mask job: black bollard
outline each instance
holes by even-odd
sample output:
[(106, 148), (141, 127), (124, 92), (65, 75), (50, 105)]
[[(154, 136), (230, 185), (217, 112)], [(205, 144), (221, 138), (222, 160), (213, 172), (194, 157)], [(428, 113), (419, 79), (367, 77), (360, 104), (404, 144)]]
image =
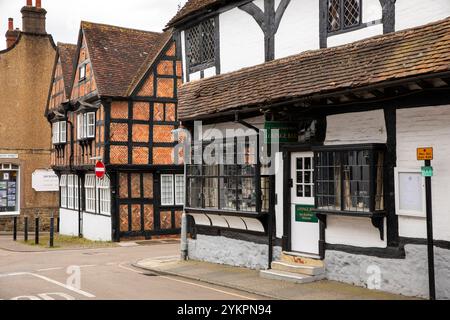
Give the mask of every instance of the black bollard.
[(16, 241), (17, 241), (17, 217), (14, 217), (13, 222), (14, 226), (13, 224), (13, 240)]
[(24, 220), (24, 241), (27, 242), (28, 240), (28, 217), (25, 217)]
[(60, 231), (60, 219), (58, 216), (57, 221), (57, 227), (56, 231), (59, 235)]
[(35, 220), (35, 244), (38, 245), (39, 243), (39, 217), (36, 217)]
[(51, 247), (51, 249), (54, 245), (54, 217), (51, 217), (50, 220), (50, 234), (49, 247)]

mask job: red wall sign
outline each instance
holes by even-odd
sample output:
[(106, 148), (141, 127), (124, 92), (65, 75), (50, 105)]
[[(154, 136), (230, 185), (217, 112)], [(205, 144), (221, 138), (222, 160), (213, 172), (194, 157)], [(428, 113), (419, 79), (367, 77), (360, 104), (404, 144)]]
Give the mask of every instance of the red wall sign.
[(96, 164), (95, 169), (95, 173), (97, 178), (102, 179), (104, 178), (106, 171), (105, 165), (100, 161), (99, 160)]

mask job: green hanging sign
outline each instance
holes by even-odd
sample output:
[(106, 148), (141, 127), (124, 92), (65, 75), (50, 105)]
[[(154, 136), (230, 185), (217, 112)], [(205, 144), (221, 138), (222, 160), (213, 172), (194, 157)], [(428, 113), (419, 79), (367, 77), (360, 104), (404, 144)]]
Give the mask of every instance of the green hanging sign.
[(312, 211), (315, 207), (311, 205), (296, 205), (295, 208), (295, 221), (297, 222), (314, 223), (318, 223), (319, 219), (318, 221), (317, 215), (313, 212)]
[(425, 166), (421, 168), (422, 176), (425, 177), (433, 177), (434, 173), (433, 167), (429, 166)]
[(266, 138), (265, 140), (268, 145), (272, 142), (271, 131), (278, 129), (279, 131), (279, 143), (298, 143), (298, 123), (294, 122), (269, 121), (265, 122)]

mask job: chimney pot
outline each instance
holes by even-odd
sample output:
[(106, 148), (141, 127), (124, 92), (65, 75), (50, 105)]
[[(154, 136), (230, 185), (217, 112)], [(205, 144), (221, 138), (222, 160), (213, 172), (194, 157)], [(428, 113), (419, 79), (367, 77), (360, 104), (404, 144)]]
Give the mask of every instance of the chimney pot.
[(28, 6), (32, 6), (32, 0), (27, 0), (26, 5)]
[(9, 18), (8, 21), (8, 30), (12, 31), (13, 29), (14, 31), (14, 25), (13, 18)]
[(41, 6), (41, 0), (36, 0), (36, 6), (37, 8), (41, 8), (42, 4)]
[[(41, 0), (36, 0), (37, 7), (29, 6), (23, 7), (21, 11), (22, 15), (22, 28), (24, 33), (41, 34), (47, 34), (45, 26), (46, 18), (46, 10), (41, 7)], [(32, 0), (30, 0), (26, 3), (32, 3)]]

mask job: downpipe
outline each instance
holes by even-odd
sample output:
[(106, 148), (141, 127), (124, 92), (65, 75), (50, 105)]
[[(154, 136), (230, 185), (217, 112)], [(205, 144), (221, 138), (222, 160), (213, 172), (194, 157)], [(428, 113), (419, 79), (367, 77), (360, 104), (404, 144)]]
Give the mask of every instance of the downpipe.
[(181, 238), (181, 260), (183, 260), (184, 261), (188, 259), (188, 247), (187, 228), (187, 215), (185, 211), (183, 211), (182, 218)]

